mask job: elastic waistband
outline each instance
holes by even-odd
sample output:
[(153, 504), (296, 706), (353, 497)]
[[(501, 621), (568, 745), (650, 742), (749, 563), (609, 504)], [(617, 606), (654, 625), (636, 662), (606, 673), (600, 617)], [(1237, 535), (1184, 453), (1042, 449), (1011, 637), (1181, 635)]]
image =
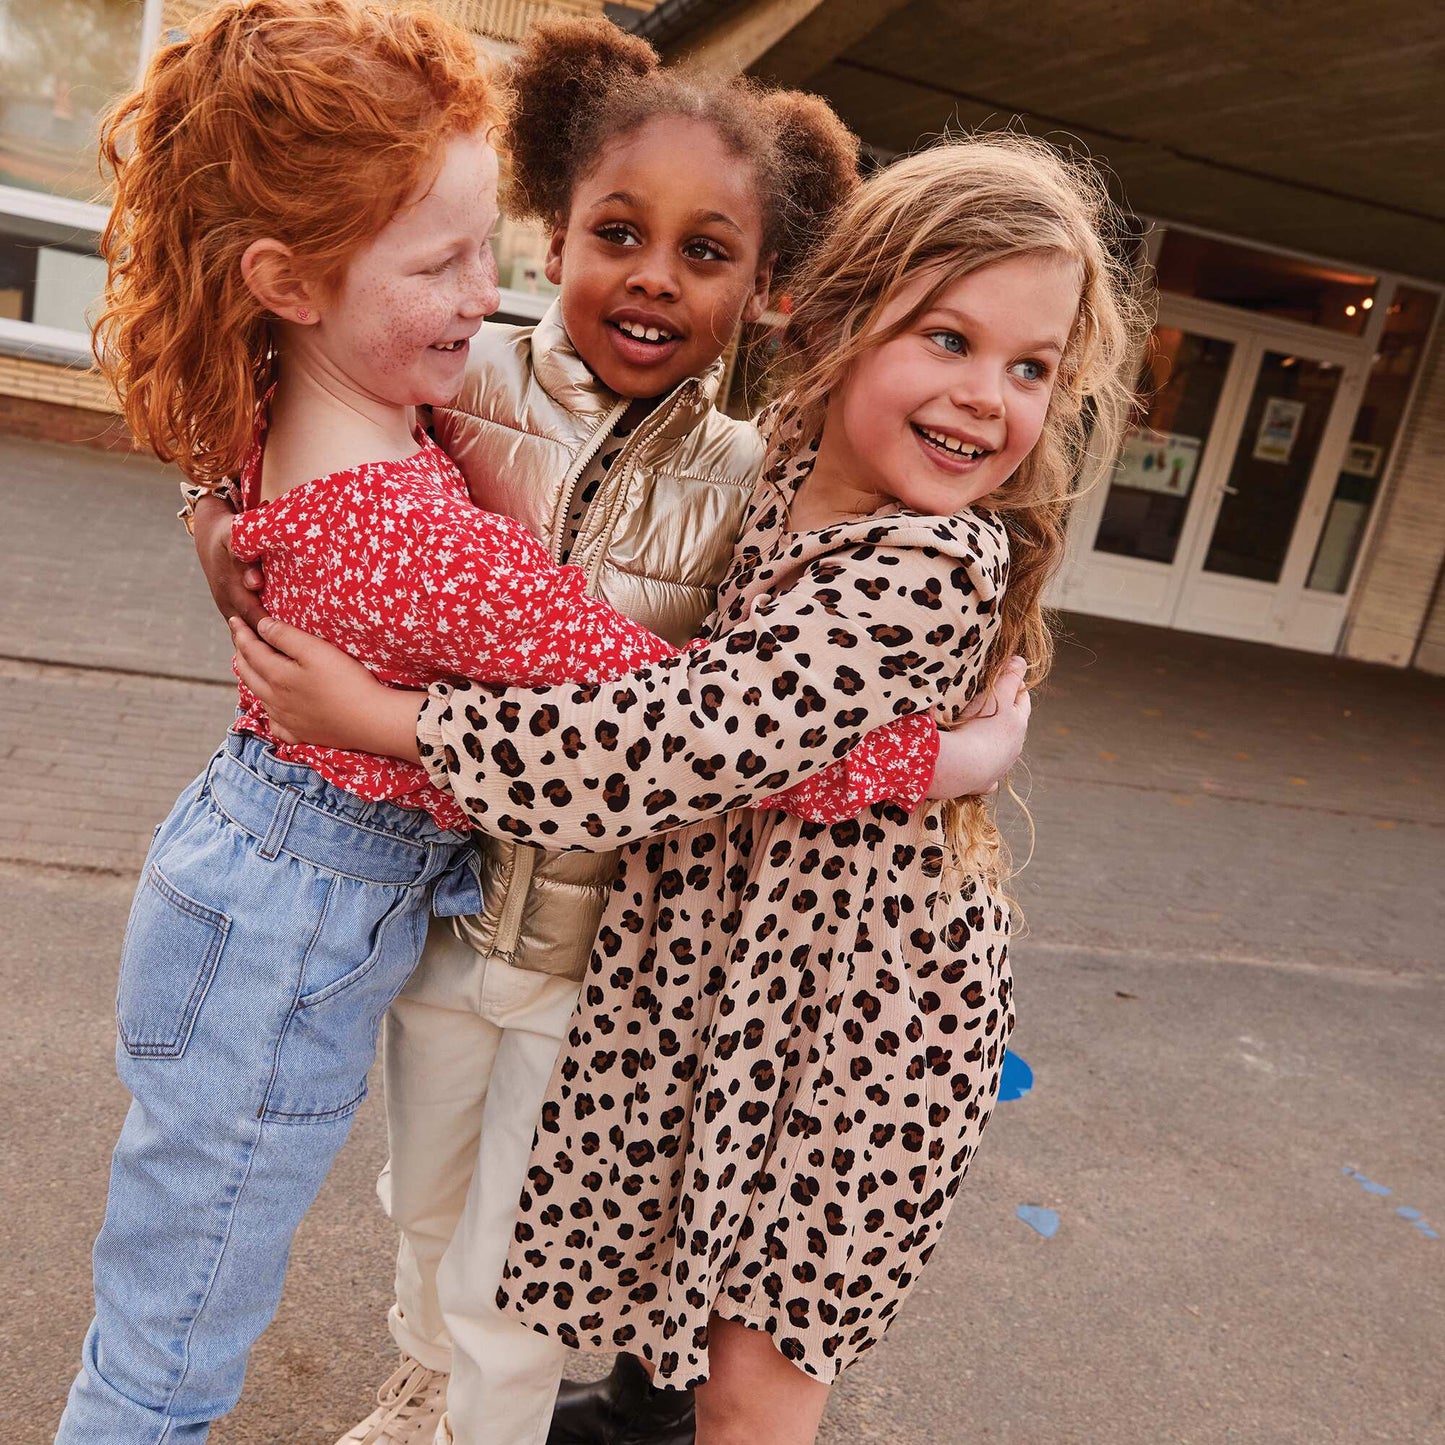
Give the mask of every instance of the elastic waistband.
[[(464, 846), (460, 835), (443, 832), (425, 818), (403, 820), (408, 829), (430, 827), (435, 837), (409, 837), (388, 829), (378, 812), (402, 812), (393, 805), (378, 806), (366, 821), (318, 804), (316, 786), (274, 782), (253, 770), (229, 744), (215, 755), (208, 770), (207, 785), (214, 803), (234, 824), (258, 840), (262, 858), (272, 858), (283, 852), (320, 868), (365, 882), (404, 885), (431, 881), (453, 866)], [(312, 773), (322, 790), (342, 792)]]

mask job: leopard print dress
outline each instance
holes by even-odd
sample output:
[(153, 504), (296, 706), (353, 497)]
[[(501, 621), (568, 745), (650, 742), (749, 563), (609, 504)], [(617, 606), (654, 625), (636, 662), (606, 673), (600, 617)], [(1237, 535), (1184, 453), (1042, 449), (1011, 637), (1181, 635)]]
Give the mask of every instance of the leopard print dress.
[(720, 600), (712, 644), (613, 684), (505, 691), (471, 684), (434, 690), (419, 728), (425, 761), (487, 831), (561, 847), (626, 847), (567, 1041), (544, 1105), (498, 1303), (573, 1347), (630, 1350), (654, 1364), (658, 1383), (690, 1385), (707, 1378), (708, 1322), (714, 1313), (766, 1331), (786, 1358), (826, 1383), (879, 1340), (929, 1257), (993, 1106), (1011, 1017), (1007, 906), (977, 877), (945, 890), (940, 812), (877, 804), (858, 818), (829, 826), (744, 807), (842, 755), (864, 731), (915, 709), (956, 710), (975, 690), (1006, 576), (1006, 534), (987, 512), (931, 519), (900, 511), (801, 535), (786, 530), (791, 495), (812, 464), (815, 442), (762, 474)]

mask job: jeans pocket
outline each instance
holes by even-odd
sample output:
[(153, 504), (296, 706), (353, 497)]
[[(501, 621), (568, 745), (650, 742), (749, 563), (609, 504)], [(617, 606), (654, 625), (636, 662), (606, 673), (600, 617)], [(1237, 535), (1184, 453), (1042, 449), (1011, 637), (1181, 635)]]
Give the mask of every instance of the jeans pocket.
[(148, 868), (133, 903), (122, 952), (116, 1008), (118, 1028), (124, 1047), (133, 1057), (180, 1058), (184, 1052), (200, 1008), (213, 979), (230, 927), (230, 918), (197, 902), (173, 886), (154, 862)]
[(327, 902), (325, 923), (304, 967), (301, 991), (285, 1027), (263, 1117), (271, 1121), (297, 1123), (322, 1122), (351, 1114), (366, 1097), (366, 1077), (374, 1061), (381, 1020), (415, 967), (428, 915), (425, 889), (406, 887), (381, 910), (368, 916), (366, 904), (378, 894), (374, 884), (351, 890), (337, 887)]

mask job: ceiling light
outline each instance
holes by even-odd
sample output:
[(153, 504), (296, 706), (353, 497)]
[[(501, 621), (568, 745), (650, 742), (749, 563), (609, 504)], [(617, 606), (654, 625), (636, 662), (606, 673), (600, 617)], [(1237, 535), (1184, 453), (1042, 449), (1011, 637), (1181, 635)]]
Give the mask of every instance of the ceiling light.
[(1374, 301), (1373, 297), (1365, 297), (1360, 304), (1362, 309), (1367, 310), (1371, 309), (1373, 307)]

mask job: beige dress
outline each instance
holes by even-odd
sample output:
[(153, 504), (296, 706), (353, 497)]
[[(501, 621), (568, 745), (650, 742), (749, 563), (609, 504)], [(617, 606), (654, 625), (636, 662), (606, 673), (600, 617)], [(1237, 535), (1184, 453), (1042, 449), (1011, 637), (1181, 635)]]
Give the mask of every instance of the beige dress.
[(816, 450), (804, 445), (763, 472), (720, 599), (713, 644), (612, 684), (507, 691), (468, 685), (432, 697), (420, 729), (428, 765), (488, 831), (562, 847), (626, 847), (566, 1045), (544, 1105), (499, 1304), (572, 1346), (636, 1352), (655, 1364), (657, 1381), (690, 1385), (707, 1377), (708, 1321), (713, 1312), (769, 1332), (781, 1353), (826, 1383), (881, 1337), (932, 1251), (994, 1103), (1011, 1016), (1007, 906), (977, 878), (948, 893), (938, 807), (911, 815), (888, 803), (833, 826), (746, 807), (845, 753), (862, 732), (916, 709), (958, 710), (976, 687), (1006, 575), (1006, 533), (987, 512), (931, 519), (899, 511), (802, 535), (787, 531), (788, 505)]

